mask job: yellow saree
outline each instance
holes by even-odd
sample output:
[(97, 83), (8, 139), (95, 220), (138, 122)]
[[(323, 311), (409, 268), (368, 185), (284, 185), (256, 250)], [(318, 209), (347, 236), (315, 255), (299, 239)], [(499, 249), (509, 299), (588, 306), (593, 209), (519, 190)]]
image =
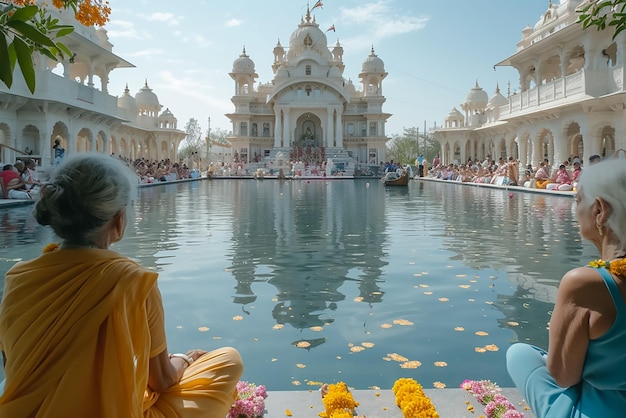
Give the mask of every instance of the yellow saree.
[(241, 374), (241, 360), (236, 350), (228, 349), (208, 353), (187, 369), (181, 382), (161, 394), (150, 391), (147, 385), (149, 358), (166, 349), (165, 336), (160, 295), (156, 286), (157, 274), (142, 267), (129, 259), (109, 250), (77, 249), (48, 252), (33, 260), (16, 264), (6, 275), (5, 291), (0, 309), (0, 348), (5, 354), (7, 361), (5, 368), (6, 382), (4, 392), (0, 398), (0, 417), (150, 417), (224, 416), (234, 399), (234, 388)]

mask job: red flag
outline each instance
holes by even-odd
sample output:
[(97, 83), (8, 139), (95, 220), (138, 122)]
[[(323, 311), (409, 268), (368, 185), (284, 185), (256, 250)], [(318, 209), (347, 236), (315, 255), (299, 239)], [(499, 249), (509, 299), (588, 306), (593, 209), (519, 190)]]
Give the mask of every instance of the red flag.
[(331, 31), (335, 32), (335, 28), (334, 24), (330, 26), (326, 31), (327, 32), (333, 30)]
[(317, 8), (319, 7), (322, 8), (323, 6), (323, 4), (321, 0), (318, 0), (313, 6), (310, 11), (312, 11)]

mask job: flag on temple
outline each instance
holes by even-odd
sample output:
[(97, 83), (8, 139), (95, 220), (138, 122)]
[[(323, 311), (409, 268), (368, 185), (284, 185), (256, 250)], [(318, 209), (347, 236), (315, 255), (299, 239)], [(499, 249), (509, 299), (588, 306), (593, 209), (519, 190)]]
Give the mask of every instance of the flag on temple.
[(327, 32), (333, 30), (331, 31), (335, 32), (335, 28), (334, 24), (330, 26), (326, 31)]
[(322, 8), (323, 6), (323, 4), (321, 0), (318, 0), (313, 6), (310, 11), (312, 11), (317, 8), (319, 7)]

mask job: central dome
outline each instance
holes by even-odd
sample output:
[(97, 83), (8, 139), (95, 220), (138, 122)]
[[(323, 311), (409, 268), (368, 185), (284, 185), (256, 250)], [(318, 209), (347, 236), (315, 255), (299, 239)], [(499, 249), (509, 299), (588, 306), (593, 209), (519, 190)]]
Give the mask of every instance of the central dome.
[(332, 60), (332, 56), (327, 45), (327, 38), (324, 32), (319, 29), (319, 25), (315, 22), (315, 18), (311, 18), (309, 10), (307, 10), (306, 18), (302, 20), (297, 29), (292, 34), (290, 37), (289, 44), (288, 59), (292, 59), (302, 54), (308, 50), (314, 51), (321, 57), (326, 60)]

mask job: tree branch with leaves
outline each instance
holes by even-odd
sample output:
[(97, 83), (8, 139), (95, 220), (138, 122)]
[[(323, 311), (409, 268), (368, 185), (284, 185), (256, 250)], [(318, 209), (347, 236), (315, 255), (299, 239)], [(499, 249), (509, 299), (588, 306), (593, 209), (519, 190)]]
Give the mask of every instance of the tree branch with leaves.
[[(0, 0), (0, 79), (8, 88), (12, 87), (14, 71), (17, 64), (29, 90), (34, 93), (36, 86), (36, 77), (32, 57), (34, 53), (39, 53), (57, 61), (68, 56), (72, 56), (72, 52), (62, 43), (56, 40), (73, 32), (75, 28), (71, 25), (60, 24), (59, 19), (52, 17), (46, 8), (45, 3), (32, 0)], [(52, 0), (53, 7), (60, 9), (72, 9), (78, 22), (86, 26), (103, 25), (107, 22), (111, 11), (106, 0)]]
[(626, 0), (592, 0), (582, 6), (578, 11), (579, 17), (578, 22), (581, 23), (584, 29), (594, 27), (598, 30), (604, 30), (608, 27), (614, 30), (612, 37), (614, 40), (620, 32), (626, 29)]

